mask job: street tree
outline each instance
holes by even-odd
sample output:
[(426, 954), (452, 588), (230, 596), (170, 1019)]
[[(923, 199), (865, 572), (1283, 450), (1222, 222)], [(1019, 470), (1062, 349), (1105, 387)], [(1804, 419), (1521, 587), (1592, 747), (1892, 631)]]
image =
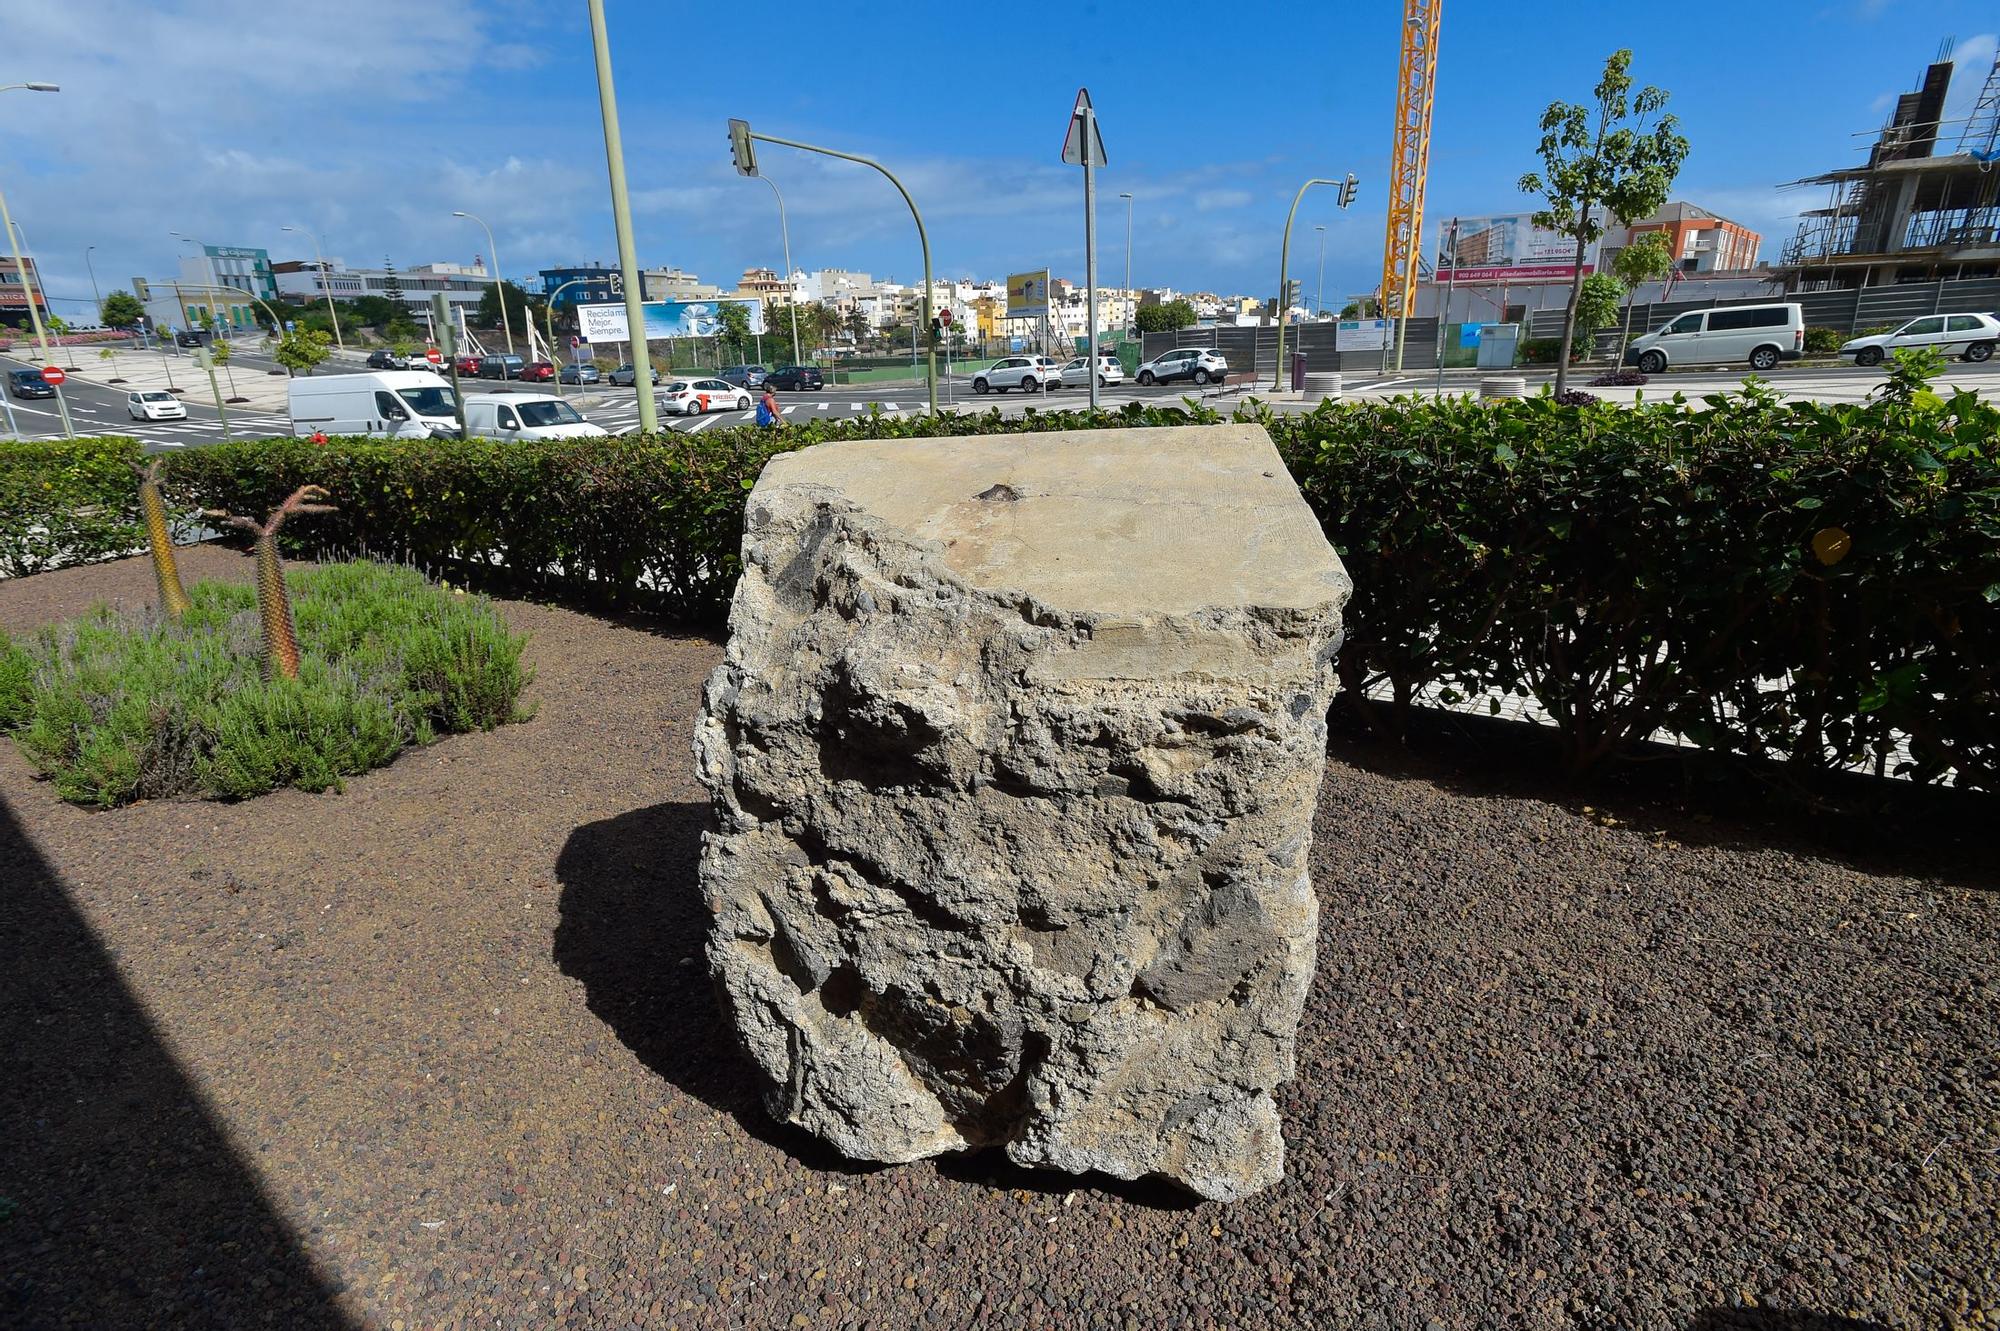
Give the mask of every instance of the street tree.
[(330, 355), (331, 339), (324, 333), (310, 328), (299, 328), (282, 336), (273, 354), (276, 361), (294, 375), (302, 371), (309, 374)]
[(866, 313), (857, 306), (849, 311), (845, 319), (845, 328), (858, 347), (866, 340), (871, 330)]
[[(532, 316), (541, 303), (516, 283), (502, 279), (500, 286), (505, 292), (505, 308), (509, 325), (517, 329), (525, 326), (524, 320)], [(473, 314), (473, 320), (480, 328), (501, 328), (501, 296), (492, 285), (487, 285)]]
[(1629, 70), (1633, 52), (1622, 48), (1610, 56), (1589, 105), (1552, 102), (1538, 122), (1543, 133), (1538, 149), (1545, 170), (1523, 174), (1518, 187), (1524, 193), (1540, 195), (1547, 206), (1533, 215), (1534, 224), (1573, 239), (1575, 273), (1571, 284), (1557, 364), (1556, 393), (1565, 391), (1588, 247), (1603, 236), (1605, 214), (1627, 224), (1662, 207), (1690, 147), (1677, 130), (1677, 118), (1664, 112), (1670, 94), (1649, 84), (1634, 93)]
[(1135, 317), (1135, 325), (1141, 333), (1173, 331), (1192, 326), (1197, 322), (1197, 315), (1191, 303), (1183, 298), (1159, 304), (1140, 306)]
[(724, 302), (717, 305), (718, 349), (732, 359), (740, 360), (746, 357), (752, 342), (748, 309), (745, 305), (733, 302)]
[(1625, 288), (1617, 278), (1609, 274), (1597, 273), (1584, 278), (1576, 305), (1575, 320), (1577, 331), (1587, 339), (1598, 329), (1616, 322), (1619, 304), (1625, 294)]
[(144, 307), (133, 294), (119, 289), (105, 297), (100, 310), (100, 319), (105, 326), (116, 328), (130, 328), (138, 324), (145, 314)]
[(394, 303), (400, 307), (405, 304), (404, 290), (393, 264), (385, 258), (383, 298)]
[(1641, 283), (1663, 279), (1672, 269), (1673, 258), (1665, 233), (1656, 231), (1640, 234), (1617, 252), (1612, 265), (1613, 273), (1626, 285), (1625, 324), (1620, 347), (1629, 344), (1633, 300)]

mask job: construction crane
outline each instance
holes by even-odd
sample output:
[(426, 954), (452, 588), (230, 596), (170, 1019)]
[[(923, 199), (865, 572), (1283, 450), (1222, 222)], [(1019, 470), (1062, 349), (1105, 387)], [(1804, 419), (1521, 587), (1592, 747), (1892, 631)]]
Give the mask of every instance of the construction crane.
[(1398, 320), (1397, 369), (1402, 368), (1402, 327), (1413, 310), (1420, 249), (1437, 58), (1437, 38), (1443, 0), (1405, 0), (1395, 124), (1381, 289), (1384, 316)]
[(1983, 162), (1993, 162), (2000, 145), (2000, 53), (1996, 53), (1995, 61), (1963, 130), (1957, 148), (1958, 153), (1969, 152)]

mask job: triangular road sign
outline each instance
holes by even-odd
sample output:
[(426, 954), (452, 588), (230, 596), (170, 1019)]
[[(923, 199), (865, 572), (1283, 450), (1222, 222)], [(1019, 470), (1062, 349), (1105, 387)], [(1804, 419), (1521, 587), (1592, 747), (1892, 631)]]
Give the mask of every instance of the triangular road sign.
[(1087, 89), (1079, 89), (1069, 122), (1060, 159), (1066, 164), (1099, 167), (1108, 165), (1101, 135)]

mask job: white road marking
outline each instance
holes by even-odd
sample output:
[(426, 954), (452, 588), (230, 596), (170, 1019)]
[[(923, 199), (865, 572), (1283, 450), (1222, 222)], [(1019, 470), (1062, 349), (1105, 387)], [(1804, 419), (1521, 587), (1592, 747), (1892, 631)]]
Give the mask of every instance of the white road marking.
[(782, 408), (782, 414), (787, 415), (793, 414), (797, 409), (797, 405), (787, 405)]
[(687, 427), (687, 432), (693, 432), (698, 431), (708, 426), (716, 418), (706, 415), (702, 415), (691, 425)]

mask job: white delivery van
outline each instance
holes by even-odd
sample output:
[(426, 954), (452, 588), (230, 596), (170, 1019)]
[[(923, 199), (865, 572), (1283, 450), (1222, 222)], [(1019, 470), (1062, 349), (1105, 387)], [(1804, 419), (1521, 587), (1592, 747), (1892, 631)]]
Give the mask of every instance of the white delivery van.
[(1682, 314), (1657, 331), (1634, 339), (1624, 355), (1624, 364), (1637, 366), (1644, 373), (1657, 375), (1671, 366), (1746, 364), (1757, 371), (1767, 371), (1781, 362), (1803, 356), (1805, 325), (1801, 304), (1792, 303), (1719, 307)]
[(289, 384), (289, 407), (297, 435), (378, 435), (395, 438), (456, 437), (458, 428), (451, 389), (436, 373), (428, 371), (378, 371), (293, 378)]
[(466, 396), (467, 431), (471, 436), (500, 440), (545, 439), (606, 436), (607, 431), (587, 421), (567, 402), (555, 396), (535, 394), (487, 394)]

